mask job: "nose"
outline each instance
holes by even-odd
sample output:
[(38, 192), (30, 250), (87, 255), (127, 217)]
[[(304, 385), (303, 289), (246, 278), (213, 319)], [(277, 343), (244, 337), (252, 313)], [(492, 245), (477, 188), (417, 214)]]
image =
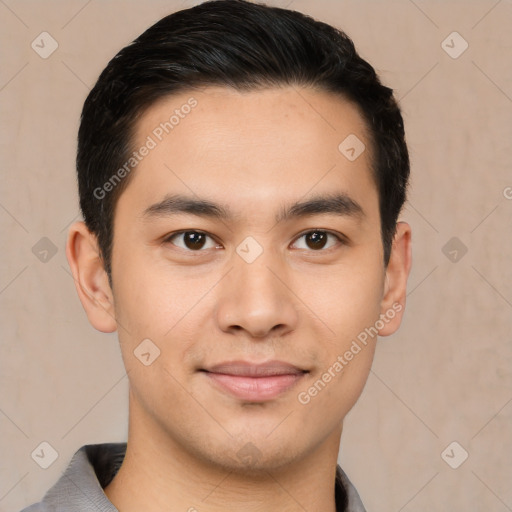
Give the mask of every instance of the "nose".
[(276, 258), (272, 259), (270, 252), (264, 251), (254, 262), (248, 263), (234, 253), (234, 266), (221, 282), (219, 291), (220, 297), (216, 311), (218, 325), (225, 332), (235, 333), (240, 331), (244, 331), (253, 338), (266, 338), (273, 336), (282, 335), (295, 329), (298, 321), (298, 314), (295, 297), (289, 283), (284, 263), (279, 263)]

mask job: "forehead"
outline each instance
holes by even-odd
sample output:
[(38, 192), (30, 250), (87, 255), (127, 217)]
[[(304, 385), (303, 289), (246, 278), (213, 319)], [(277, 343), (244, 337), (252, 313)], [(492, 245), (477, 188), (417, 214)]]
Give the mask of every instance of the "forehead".
[(169, 193), (185, 193), (213, 199), (222, 197), (224, 204), (228, 199), (236, 213), (256, 204), (262, 209), (274, 200), (293, 201), (310, 193), (323, 193), (335, 190), (348, 194), (361, 204), (367, 195), (374, 201), (378, 197), (371, 170), (370, 144), (365, 123), (356, 106), (339, 96), (311, 89), (289, 86), (241, 92), (225, 87), (212, 87), (180, 93), (161, 99), (145, 111), (136, 125), (134, 147), (139, 148), (149, 144), (153, 147), (137, 165), (125, 194), (140, 203), (141, 209)]

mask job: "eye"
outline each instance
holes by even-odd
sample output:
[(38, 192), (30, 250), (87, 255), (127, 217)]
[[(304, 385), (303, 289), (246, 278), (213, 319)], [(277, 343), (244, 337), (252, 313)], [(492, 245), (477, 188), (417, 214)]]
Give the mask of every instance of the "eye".
[[(218, 247), (218, 245), (210, 236), (203, 232), (194, 230), (189, 230), (175, 233), (168, 237), (163, 241), (166, 243), (171, 243), (185, 250), (194, 251), (196, 252), (204, 249), (208, 249)], [(182, 243), (174, 243), (174, 239), (180, 240)], [(210, 244), (209, 246), (206, 239), (210, 239)]]
[[(339, 236), (333, 233), (323, 230), (311, 230), (299, 236), (298, 240), (304, 239), (304, 243), (302, 247), (295, 247), (301, 249), (311, 249), (317, 251), (324, 249), (329, 249), (337, 244), (336, 242), (343, 244), (345, 243), (343, 239)], [(335, 241), (328, 246), (329, 237)]]

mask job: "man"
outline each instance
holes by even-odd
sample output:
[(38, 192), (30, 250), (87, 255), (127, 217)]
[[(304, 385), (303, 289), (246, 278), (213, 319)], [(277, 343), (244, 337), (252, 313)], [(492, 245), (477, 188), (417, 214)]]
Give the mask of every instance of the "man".
[(80, 299), (92, 325), (103, 333), (117, 331), (129, 381), (129, 432), (127, 444), (90, 445), (80, 449), (59, 481), (31, 511), (186, 511), (213, 512), (229, 510), (299, 511), (364, 511), (361, 499), (337, 462), (343, 419), (361, 394), (371, 366), (377, 338), (395, 332), (402, 319), (410, 260), (410, 227), (397, 219), (404, 201), (410, 167), (402, 119), (391, 90), (381, 84), (372, 67), (358, 56), (350, 39), (340, 31), (296, 12), (237, 0), (219, 0), (177, 12), (156, 23), (111, 60), (85, 102), (79, 132), (77, 164), (81, 208), (85, 221), (72, 225), (66, 250)]

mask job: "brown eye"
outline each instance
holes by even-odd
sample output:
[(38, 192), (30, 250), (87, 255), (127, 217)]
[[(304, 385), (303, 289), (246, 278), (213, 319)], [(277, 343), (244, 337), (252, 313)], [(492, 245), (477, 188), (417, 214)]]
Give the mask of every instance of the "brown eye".
[[(212, 238), (206, 234), (202, 232), (190, 230), (191, 231), (184, 231), (173, 235), (166, 239), (166, 241), (183, 249), (193, 251), (198, 251), (209, 248), (216, 247), (216, 244), (212, 241), (210, 246), (205, 246), (208, 240)], [(175, 243), (174, 240), (181, 240), (181, 243)]]
[[(343, 243), (343, 240), (338, 236), (333, 233), (321, 230), (312, 230), (301, 235), (297, 240), (305, 240), (301, 247), (296, 248), (303, 249), (309, 249), (314, 251), (318, 251), (326, 248), (328, 249), (332, 247), (338, 243)], [(328, 247), (326, 247), (329, 242), (329, 237), (335, 240), (333, 244), (332, 242)]]
[(203, 233), (191, 232), (185, 232), (184, 235), (184, 243), (186, 247), (193, 250), (200, 249), (204, 246), (205, 242), (205, 236)]
[(305, 235), (306, 237), (306, 243), (310, 248), (315, 249), (322, 249), (326, 245), (327, 241), (327, 234), (323, 232), (315, 231), (309, 233)]

